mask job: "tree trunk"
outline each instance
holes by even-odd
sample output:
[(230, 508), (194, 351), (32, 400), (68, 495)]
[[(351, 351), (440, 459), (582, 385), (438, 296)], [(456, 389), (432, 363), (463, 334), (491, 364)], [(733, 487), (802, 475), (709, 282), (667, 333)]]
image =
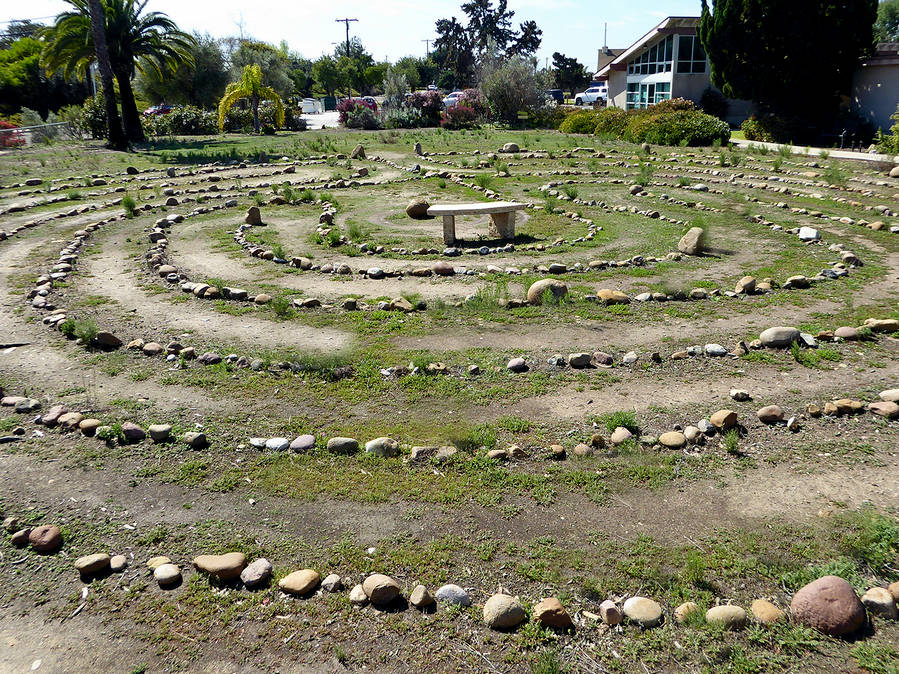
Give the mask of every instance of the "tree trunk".
[(253, 96), (251, 100), (253, 112), (253, 117), (254, 129), (257, 134), (260, 132), (260, 125), (258, 109), (259, 108), (260, 100), (257, 96)]
[(105, 14), (100, 0), (89, 0), (91, 31), (101, 78), (108, 126), (108, 133), (109, 147), (116, 150), (127, 150), (127, 142), (123, 132), (116, 102), (112, 71), (107, 47), (105, 29)]
[(116, 79), (119, 85), (125, 134), (130, 142), (139, 143), (146, 141), (143, 131), (140, 117), (136, 105), (131, 84), (130, 75), (127, 71), (120, 71), (116, 70)]

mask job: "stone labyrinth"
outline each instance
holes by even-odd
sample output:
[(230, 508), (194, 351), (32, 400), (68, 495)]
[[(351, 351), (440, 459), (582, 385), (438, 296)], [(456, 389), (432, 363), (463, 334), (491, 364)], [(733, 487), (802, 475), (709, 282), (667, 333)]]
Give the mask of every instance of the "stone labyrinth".
[[(13, 670), (257, 671), (634, 671), (700, 671), (891, 670), (897, 663), (899, 374), (899, 182), (890, 165), (777, 150), (640, 147), (548, 132), (286, 134), (222, 159), (214, 139), (185, 155), (151, 148), (122, 157), (90, 145), (37, 148), (0, 155), (0, 437), (3, 597), (1, 660)], [(456, 217), (456, 243), (444, 245), (441, 219), (426, 216), (430, 205), (519, 202), (514, 239), (493, 239), (488, 215)]]

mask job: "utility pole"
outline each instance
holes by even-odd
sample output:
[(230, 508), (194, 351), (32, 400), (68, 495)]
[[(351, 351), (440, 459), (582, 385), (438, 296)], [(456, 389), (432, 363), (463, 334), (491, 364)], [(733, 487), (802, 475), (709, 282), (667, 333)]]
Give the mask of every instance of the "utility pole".
[(340, 22), (345, 23), (346, 29), (346, 56), (349, 57), (350, 53), (349, 23), (354, 22), (358, 22), (358, 19), (354, 18), (346, 18), (342, 19), (336, 19), (335, 22)]
[(429, 43), (433, 40), (427, 39), (421, 41), (426, 44), (426, 58), (430, 57), (429, 50)]
[[(341, 22), (345, 23), (346, 29), (346, 36), (345, 55), (349, 60), (350, 54), (350, 49), (349, 26), (350, 22), (358, 22), (358, 19), (354, 18), (346, 18), (342, 19), (336, 19), (335, 22)], [(347, 83), (348, 89), (348, 93), (347, 97), (351, 99), (351, 83), (349, 82)]]

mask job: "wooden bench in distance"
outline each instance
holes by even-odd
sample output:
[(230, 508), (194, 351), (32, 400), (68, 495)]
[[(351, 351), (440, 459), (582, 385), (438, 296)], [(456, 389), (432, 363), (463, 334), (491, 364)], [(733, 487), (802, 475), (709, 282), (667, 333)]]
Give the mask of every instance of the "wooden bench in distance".
[(489, 235), (502, 239), (515, 239), (515, 219), (516, 211), (526, 209), (526, 204), (511, 202), (486, 202), (484, 203), (454, 204), (436, 205), (430, 207), (426, 213), (431, 216), (443, 216), (443, 237), (446, 245), (452, 245), (456, 242), (455, 223), (455, 215), (473, 215), (490, 214), (491, 220)]

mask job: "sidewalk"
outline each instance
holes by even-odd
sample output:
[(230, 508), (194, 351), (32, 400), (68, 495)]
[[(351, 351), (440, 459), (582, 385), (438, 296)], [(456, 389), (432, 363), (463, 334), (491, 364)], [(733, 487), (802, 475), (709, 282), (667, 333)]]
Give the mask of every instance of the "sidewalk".
[[(791, 147), (793, 154), (813, 156), (820, 156), (822, 152), (826, 152), (832, 158), (877, 162), (886, 162), (899, 164), (899, 155), (895, 156), (843, 150), (823, 148), (810, 148), (795, 146), (787, 146)], [(774, 143), (757, 141), (735, 140), (730, 141), (734, 144), (744, 149), (751, 145), (759, 147), (765, 147), (771, 150), (776, 151), (784, 145)]]

